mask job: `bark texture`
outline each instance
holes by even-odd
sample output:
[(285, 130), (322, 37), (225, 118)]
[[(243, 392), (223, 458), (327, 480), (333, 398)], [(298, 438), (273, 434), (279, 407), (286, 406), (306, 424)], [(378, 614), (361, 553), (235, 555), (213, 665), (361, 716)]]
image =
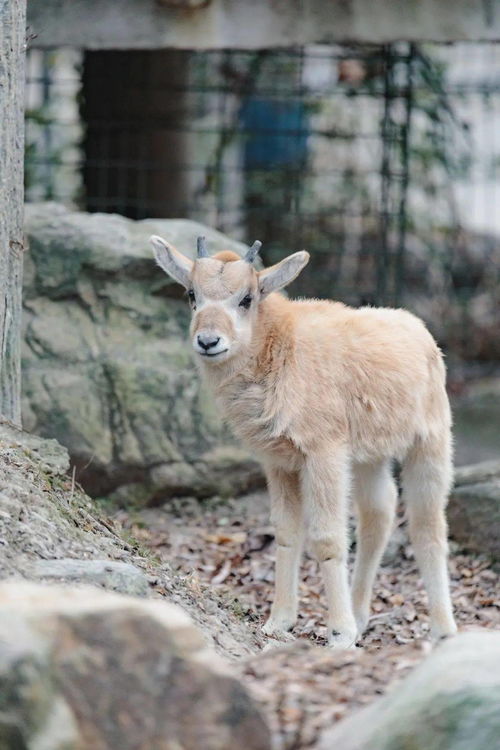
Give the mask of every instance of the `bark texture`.
[(22, 228), (23, 212), (23, 168), (24, 134), (23, 110), (24, 98), (24, 68), (26, 37), (26, 0), (0, 0), (0, 418), (7, 419), (16, 424), (20, 424), (20, 327), (23, 238)]

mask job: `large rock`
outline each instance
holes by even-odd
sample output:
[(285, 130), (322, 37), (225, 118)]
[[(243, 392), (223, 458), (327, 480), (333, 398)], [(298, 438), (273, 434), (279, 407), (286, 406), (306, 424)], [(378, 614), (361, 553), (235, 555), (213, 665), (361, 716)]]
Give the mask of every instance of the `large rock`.
[(119, 500), (158, 502), (173, 494), (213, 495), (247, 490), (263, 481), (259, 468), (233, 441), (222, 425), (211, 396), (201, 388), (187, 339), (189, 312), (181, 289), (154, 265), (148, 239), (152, 233), (163, 235), (187, 254), (193, 254), (198, 234), (205, 234), (212, 252), (226, 247), (241, 252), (243, 246), (197, 223), (181, 220), (155, 220), (135, 222), (116, 215), (73, 213), (55, 204), (39, 204), (26, 207), (26, 226), (30, 248), (25, 264), (23, 378), (23, 419), (25, 428), (42, 436), (55, 438), (67, 447), (76, 466), (76, 479), (93, 495), (116, 493)]
[(0, 749), (94, 750), (158, 750), (180, 748), (187, 750), (231, 750), (236, 747), (252, 750), (267, 750), (270, 746), (269, 731), (259, 712), (241, 684), (227, 672), (219, 657), (207, 649), (203, 637), (180, 608), (157, 601), (142, 601), (89, 588), (71, 589), (16, 582), (0, 585)]
[(477, 631), (462, 634), (440, 646), (430, 657), (388, 695), (340, 723), (331, 731), (325, 733), (319, 745), (319, 750), (480, 750), (500, 747), (500, 632)]
[(455, 473), (455, 485), (451, 494), (448, 509), (448, 515), (451, 537), (468, 550), (487, 554), (495, 560), (500, 562), (500, 460), (482, 462), (478, 464), (457, 469)]

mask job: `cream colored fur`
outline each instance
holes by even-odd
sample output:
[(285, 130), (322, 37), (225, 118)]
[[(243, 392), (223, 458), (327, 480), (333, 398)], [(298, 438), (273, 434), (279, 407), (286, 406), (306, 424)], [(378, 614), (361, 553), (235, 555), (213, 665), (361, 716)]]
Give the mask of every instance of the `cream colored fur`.
[[(232, 252), (191, 262), (159, 238), (154, 239), (158, 263), (175, 278), (182, 279), (196, 301), (190, 330), (200, 367), (233, 431), (261, 459), (267, 475), (277, 542), (276, 595), (264, 633), (281, 637), (294, 625), (297, 614), (298, 569), (305, 535), (320, 564), (327, 598), (329, 642), (334, 647), (349, 647), (364, 630), (369, 618), (371, 593), (376, 571), (393, 524), (397, 494), (390, 463), (395, 457), (402, 462), (403, 496), (407, 506), (410, 536), (428, 594), (432, 633), (437, 637), (456, 632), (448, 587), (445, 508), (452, 475), (451, 422), (442, 353), (421, 321), (404, 310), (368, 308), (354, 309), (339, 303), (309, 299), (294, 301), (272, 292), (294, 278), (308, 261), (308, 253), (297, 253), (274, 267), (259, 273)], [(348, 499), (351, 494), (358, 514), (357, 555), (350, 594), (347, 567), (347, 535)], [(216, 341), (214, 357), (202, 356), (198, 339), (201, 334), (205, 341)], [(250, 309), (241, 307), (242, 296), (251, 294)], [(172, 273), (172, 263), (181, 265)]]

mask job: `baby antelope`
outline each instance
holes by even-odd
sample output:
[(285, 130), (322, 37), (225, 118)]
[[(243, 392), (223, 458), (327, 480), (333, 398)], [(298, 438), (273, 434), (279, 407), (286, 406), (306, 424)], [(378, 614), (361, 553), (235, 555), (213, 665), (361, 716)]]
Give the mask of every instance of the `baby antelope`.
[[(445, 508), (452, 475), (451, 416), (445, 385), (445, 369), (441, 352), (422, 322), (404, 310), (377, 308), (354, 309), (337, 302), (287, 299), (277, 292), (295, 279), (310, 259), (307, 251), (298, 252), (259, 272), (252, 266), (261, 243), (256, 242), (243, 258), (228, 250), (209, 257), (203, 237), (198, 240), (198, 259), (193, 262), (160, 237), (151, 237), (157, 261), (163, 270), (186, 288), (192, 312), (191, 341), (200, 368), (232, 429), (261, 461), (267, 477), (277, 544), (275, 598), (264, 632), (281, 639), (293, 627), (297, 616), (298, 573), (304, 538), (319, 561), (327, 598), (329, 644), (338, 649), (352, 646), (368, 624), (372, 588), (378, 566), (393, 524), (397, 492), (390, 465), (395, 457), (402, 463), (403, 496), (407, 507), (411, 540), (428, 595), (432, 634), (435, 638), (456, 633), (449, 591)], [(347, 568), (349, 495), (353, 498), (358, 517), (356, 558), (350, 594)]]

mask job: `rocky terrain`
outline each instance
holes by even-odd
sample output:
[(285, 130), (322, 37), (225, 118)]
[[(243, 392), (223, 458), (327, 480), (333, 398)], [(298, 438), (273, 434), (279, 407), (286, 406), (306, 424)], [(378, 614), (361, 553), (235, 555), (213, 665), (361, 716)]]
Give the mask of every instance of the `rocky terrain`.
[[(401, 680), (431, 653), (426, 598), (406, 532), (403, 508), (400, 506), (396, 524), (376, 583), (369, 629), (355, 651), (334, 654), (326, 648), (325, 606), (322, 584), (316, 561), (306, 553), (301, 572), (299, 619), (293, 633), (295, 641), (284, 644), (265, 644), (266, 650), (238, 662), (240, 673), (260, 702), (273, 729), (277, 749), (315, 747), (322, 732), (340, 720), (356, 713), (357, 709), (371, 703)], [(167, 560), (177, 573), (197, 583), (201, 590), (210, 590), (233, 600), (232, 608), (256, 634), (268, 615), (272, 596), (274, 553), (273, 535), (268, 520), (268, 500), (264, 493), (255, 493), (236, 499), (214, 498), (201, 504), (194, 499), (180, 498), (155, 509), (117, 510), (113, 515), (114, 522), (136, 538), (160, 560)], [(490, 557), (484, 554), (467, 554), (457, 542), (452, 541), (449, 565), (453, 601), (460, 631), (475, 629), (490, 631), (500, 630), (500, 579)], [(476, 526), (476, 547), (485, 534)], [(352, 530), (351, 567), (356, 537)], [(452, 501), (455, 508), (461, 507), (459, 494)], [(487, 467), (476, 467), (475, 480)]]
[[(64, 581), (94, 585), (127, 595), (160, 597), (181, 605), (202, 628), (207, 640), (223, 654), (234, 658), (255, 652), (262, 642), (250, 633), (247, 625), (232, 614), (226, 600), (215, 592), (202, 594), (195, 583), (174, 574), (168, 562), (159, 562), (129, 533), (124, 531), (85, 494), (66, 471), (69, 466), (68, 454), (55, 440), (40, 440), (3, 423), (0, 428), (0, 566), (1, 577), (55, 583)], [(219, 610), (229, 612), (223, 622), (216, 617)]]
[[(499, 686), (491, 674), (486, 681), (484, 659), (497, 660), (500, 623), (500, 586), (497, 572), (486, 554), (466, 554), (456, 542), (452, 543), (451, 569), (453, 598), (460, 630), (478, 630), (478, 642), (462, 641), (431, 657), (425, 599), (401, 513), (376, 585), (370, 629), (356, 650), (338, 655), (325, 648), (324, 605), (316, 563), (306, 554), (302, 572), (301, 615), (291, 643), (266, 642), (259, 630), (268, 612), (272, 589), (273, 535), (268, 525), (266, 496), (259, 492), (236, 499), (173, 499), (161, 507), (131, 510), (93, 502), (79, 487), (68, 467), (68, 454), (54, 441), (42, 441), (3, 424), (0, 433), (0, 571), (10, 583), (0, 586), (0, 694), (4, 697), (0, 712), (0, 748), (116, 748), (163, 747), (210, 748), (241, 747), (286, 750), (314, 747), (371, 747), (372, 738), (342, 735), (341, 746), (330, 730), (344, 732), (348, 718), (386, 693), (387, 728), (402, 708), (392, 708), (394, 700), (413, 694), (412, 682), (402, 691), (393, 686), (417, 678), (425, 695), (442, 690), (434, 678), (435, 670), (453, 669), (460, 674), (463, 702), (452, 696), (446, 727), (467, 709), (468, 722), (455, 722), (457, 732), (443, 735), (435, 750), (462, 750), (475, 716), (490, 717)], [(492, 482), (493, 465), (468, 474), (474, 485)], [(416, 748), (428, 750), (426, 734)], [(422, 661), (424, 671), (413, 674), (414, 667)], [(414, 712), (429, 711), (420, 702)], [(173, 745), (160, 744), (166, 736)], [(127, 692), (119, 688), (126, 679)], [(446, 695), (439, 705), (448, 706)]]

